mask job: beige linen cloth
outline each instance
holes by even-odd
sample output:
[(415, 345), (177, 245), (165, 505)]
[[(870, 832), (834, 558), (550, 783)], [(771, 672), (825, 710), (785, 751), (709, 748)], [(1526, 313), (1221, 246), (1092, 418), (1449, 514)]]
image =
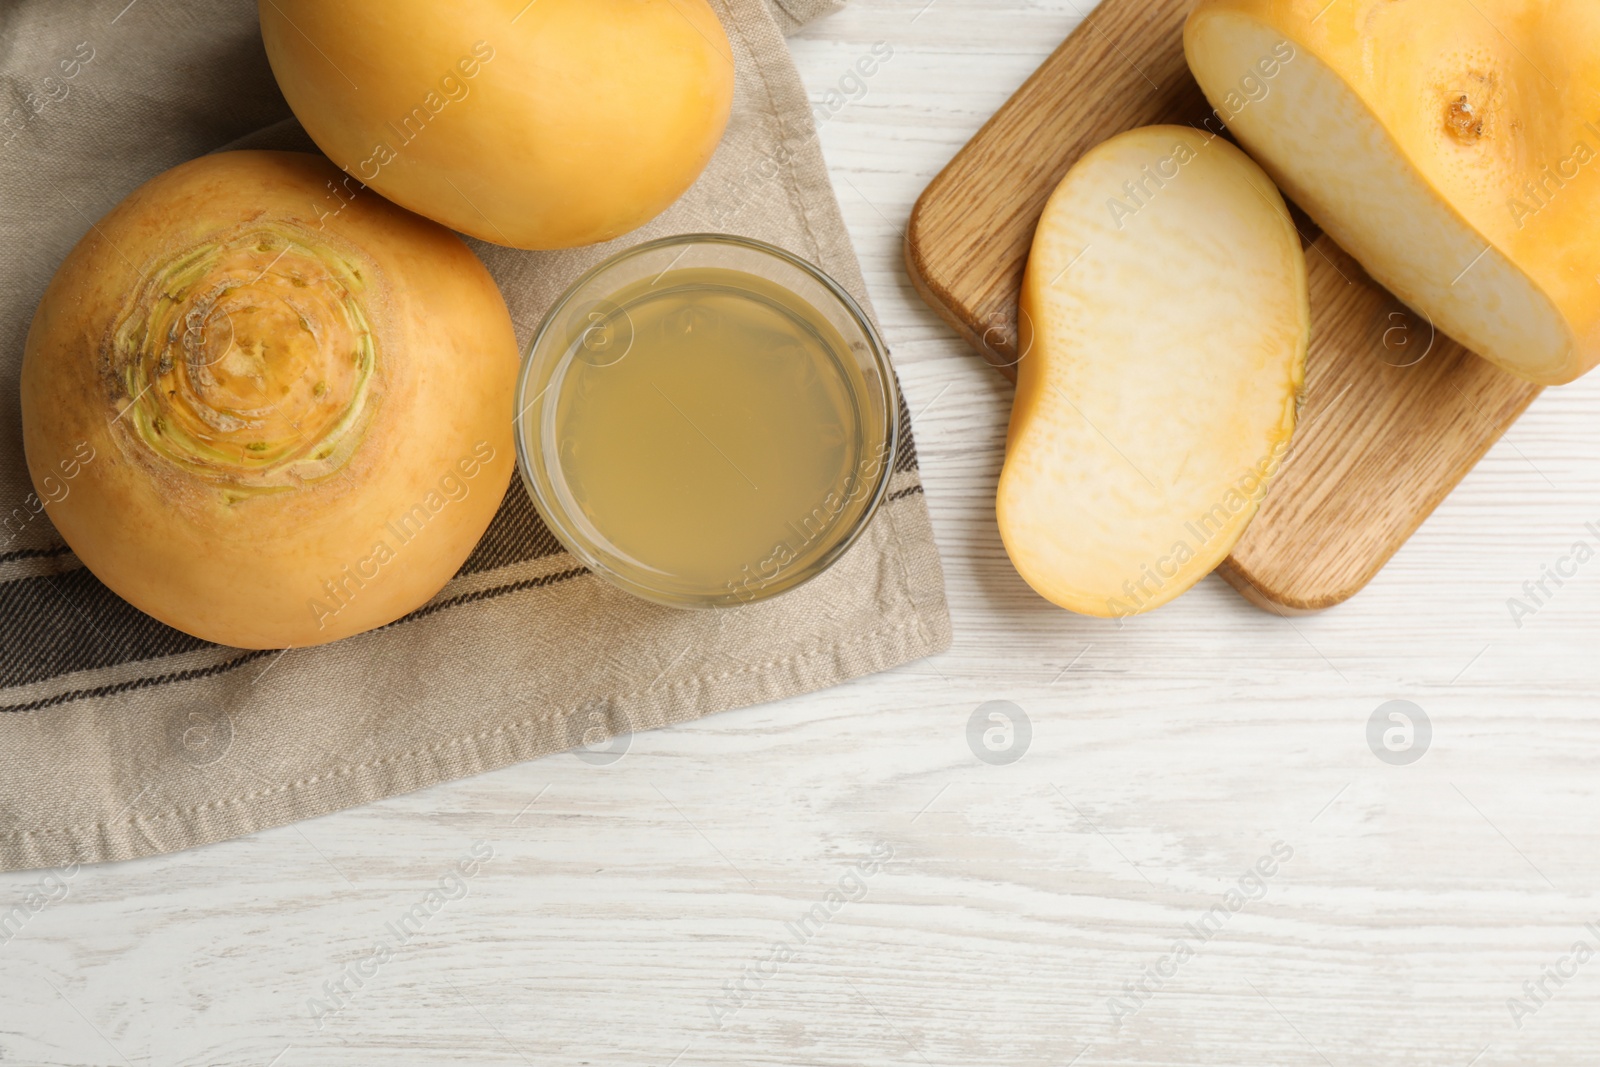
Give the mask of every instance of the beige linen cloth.
[[(254, 0), (66, 3), (54, 0), (10, 0), (0, 8), (0, 241), (0, 811), (0, 869), (128, 859), (217, 841), (633, 732), (809, 691), (945, 649), (951, 640), (942, 578), (902, 404), (903, 441), (886, 503), (859, 544), (825, 576), (770, 603), (720, 611), (675, 611), (633, 599), (585, 572), (543, 528), (516, 480), (483, 542), (438, 598), (394, 625), (323, 648), (251, 653), (201, 642), (144, 617), (104, 588), (61, 543), (33, 496), (22, 458), (17, 377), (33, 308), (61, 259), (93, 222), (144, 180), (177, 163), (222, 147), (311, 147), (278, 93), (261, 47)], [(524, 345), (550, 302), (589, 265), (625, 246), (669, 233), (715, 230), (763, 238), (816, 262), (867, 304), (865, 290), (818, 147), (810, 108), (780, 33), (838, 6), (828, 0), (712, 0), (726, 25), (739, 68), (733, 117), (724, 142), (703, 179), (660, 220), (610, 245), (561, 253), (525, 253), (474, 243), (503, 290)]]

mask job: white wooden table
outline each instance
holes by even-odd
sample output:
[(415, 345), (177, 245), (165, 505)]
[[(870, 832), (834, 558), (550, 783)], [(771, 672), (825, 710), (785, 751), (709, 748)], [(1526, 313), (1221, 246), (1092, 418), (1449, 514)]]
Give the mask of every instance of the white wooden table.
[[(1563, 1065), (1600, 1062), (1600, 960), (1570, 955), (1577, 940), (1600, 952), (1600, 762), (1600, 560), (1587, 563), (1518, 628), (1505, 603), (1600, 518), (1600, 377), (1546, 394), (1361, 597), (1323, 616), (1290, 622), (1252, 610), (1215, 578), (1163, 611), (1120, 627), (1067, 615), (1032, 595), (1006, 563), (991, 508), (1011, 390), (918, 302), (900, 266), (900, 228), (921, 187), (1082, 17), (1074, 0), (862, 0), (794, 42), (808, 86), (819, 100), (879, 40), (894, 54), (821, 131), (835, 183), (910, 396), (957, 634), (951, 653), (827, 692), (634, 738), (622, 759), (603, 764), (566, 755), (178, 856), (77, 872), (58, 899), (0, 947), (0, 1063), (77, 1065), (632, 1064), (980, 1064)], [(1432, 721), (1431, 747), (1406, 767), (1381, 762), (1366, 741), (1369, 716), (1393, 699), (1414, 701)], [(1007, 765), (980, 761), (967, 742), (972, 712), (992, 700), (1014, 701), (1032, 724), (1026, 755)], [(477, 842), (488, 858), (422, 921), (405, 918)], [(0, 912), (24, 900), (39, 874), (0, 876)], [(1257, 885), (1245, 874), (1277, 844), (1287, 859)], [(875, 846), (892, 857), (865, 876)]]

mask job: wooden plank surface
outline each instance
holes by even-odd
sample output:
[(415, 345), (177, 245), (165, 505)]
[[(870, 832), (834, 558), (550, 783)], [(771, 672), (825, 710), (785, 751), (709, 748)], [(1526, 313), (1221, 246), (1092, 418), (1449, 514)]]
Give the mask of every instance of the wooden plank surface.
[[(1247, 532), (1218, 571), (1257, 607), (1292, 613), (1323, 610), (1360, 591), (1538, 394), (1539, 389), (1489, 365), (1442, 335), (1379, 287), (1298, 209), (1294, 213), (1306, 247), (1313, 319), (1305, 399), (1292, 453)], [(1017, 300), (1035, 225), (1051, 192), (1081, 154), (1114, 134), (1146, 124), (1181, 123), (1220, 128), (1184, 63), (1180, 32), (1192, 0), (1105, 0), (931, 183), (917, 203), (905, 234), (907, 270), (919, 294), (981, 354), (1013, 381), (1019, 352)]]

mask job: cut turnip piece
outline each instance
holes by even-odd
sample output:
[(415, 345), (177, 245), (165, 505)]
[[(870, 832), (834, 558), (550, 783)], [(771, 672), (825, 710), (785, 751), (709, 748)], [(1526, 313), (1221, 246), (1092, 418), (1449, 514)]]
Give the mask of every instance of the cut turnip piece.
[(1251, 519), (1288, 448), (1303, 378), (1309, 328), (1306, 270), (1298, 235), (1275, 185), (1245, 155), (1226, 141), (1185, 126), (1157, 126), (1124, 133), (1089, 152), (1071, 169), (1046, 206), (1036, 234), (1021, 296), (1024, 346), (997, 505), (999, 528), (1014, 566), (1035, 590), (1057, 605), (1085, 614), (1119, 618), (1160, 606), (1191, 587), (1226, 557)]
[(1288, 194), (1377, 280), (1457, 340), (1514, 374), (1543, 385), (1568, 383), (1600, 362), (1600, 48), (1600, 5), (1593, 0), (1348, 0), (1202, 0), (1189, 17), (1184, 42), (1190, 67), (1221, 119)]

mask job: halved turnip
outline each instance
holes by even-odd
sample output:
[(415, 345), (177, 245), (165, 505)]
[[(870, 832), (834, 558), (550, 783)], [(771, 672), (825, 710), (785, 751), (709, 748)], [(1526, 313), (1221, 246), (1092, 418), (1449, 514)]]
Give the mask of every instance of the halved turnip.
[(1189, 589), (1225, 558), (1247, 525), (1287, 451), (1303, 379), (1310, 324), (1305, 263), (1297, 232), (1278, 190), (1259, 168), (1227, 141), (1185, 126), (1155, 126), (1124, 133), (1084, 155), (1054, 192), (1037, 230), (1020, 300), (1025, 342), (996, 511), (1006, 549), (1022, 577), (1046, 599), (1076, 612), (1115, 618), (1149, 610)]
[(1512, 373), (1544, 386), (1570, 382), (1600, 363), (1600, 84), (1600, 5), (1593, 0), (1202, 0), (1190, 14), (1184, 44), (1191, 69), (1222, 120), (1285, 191), (1378, 281), (1458, 341)]

